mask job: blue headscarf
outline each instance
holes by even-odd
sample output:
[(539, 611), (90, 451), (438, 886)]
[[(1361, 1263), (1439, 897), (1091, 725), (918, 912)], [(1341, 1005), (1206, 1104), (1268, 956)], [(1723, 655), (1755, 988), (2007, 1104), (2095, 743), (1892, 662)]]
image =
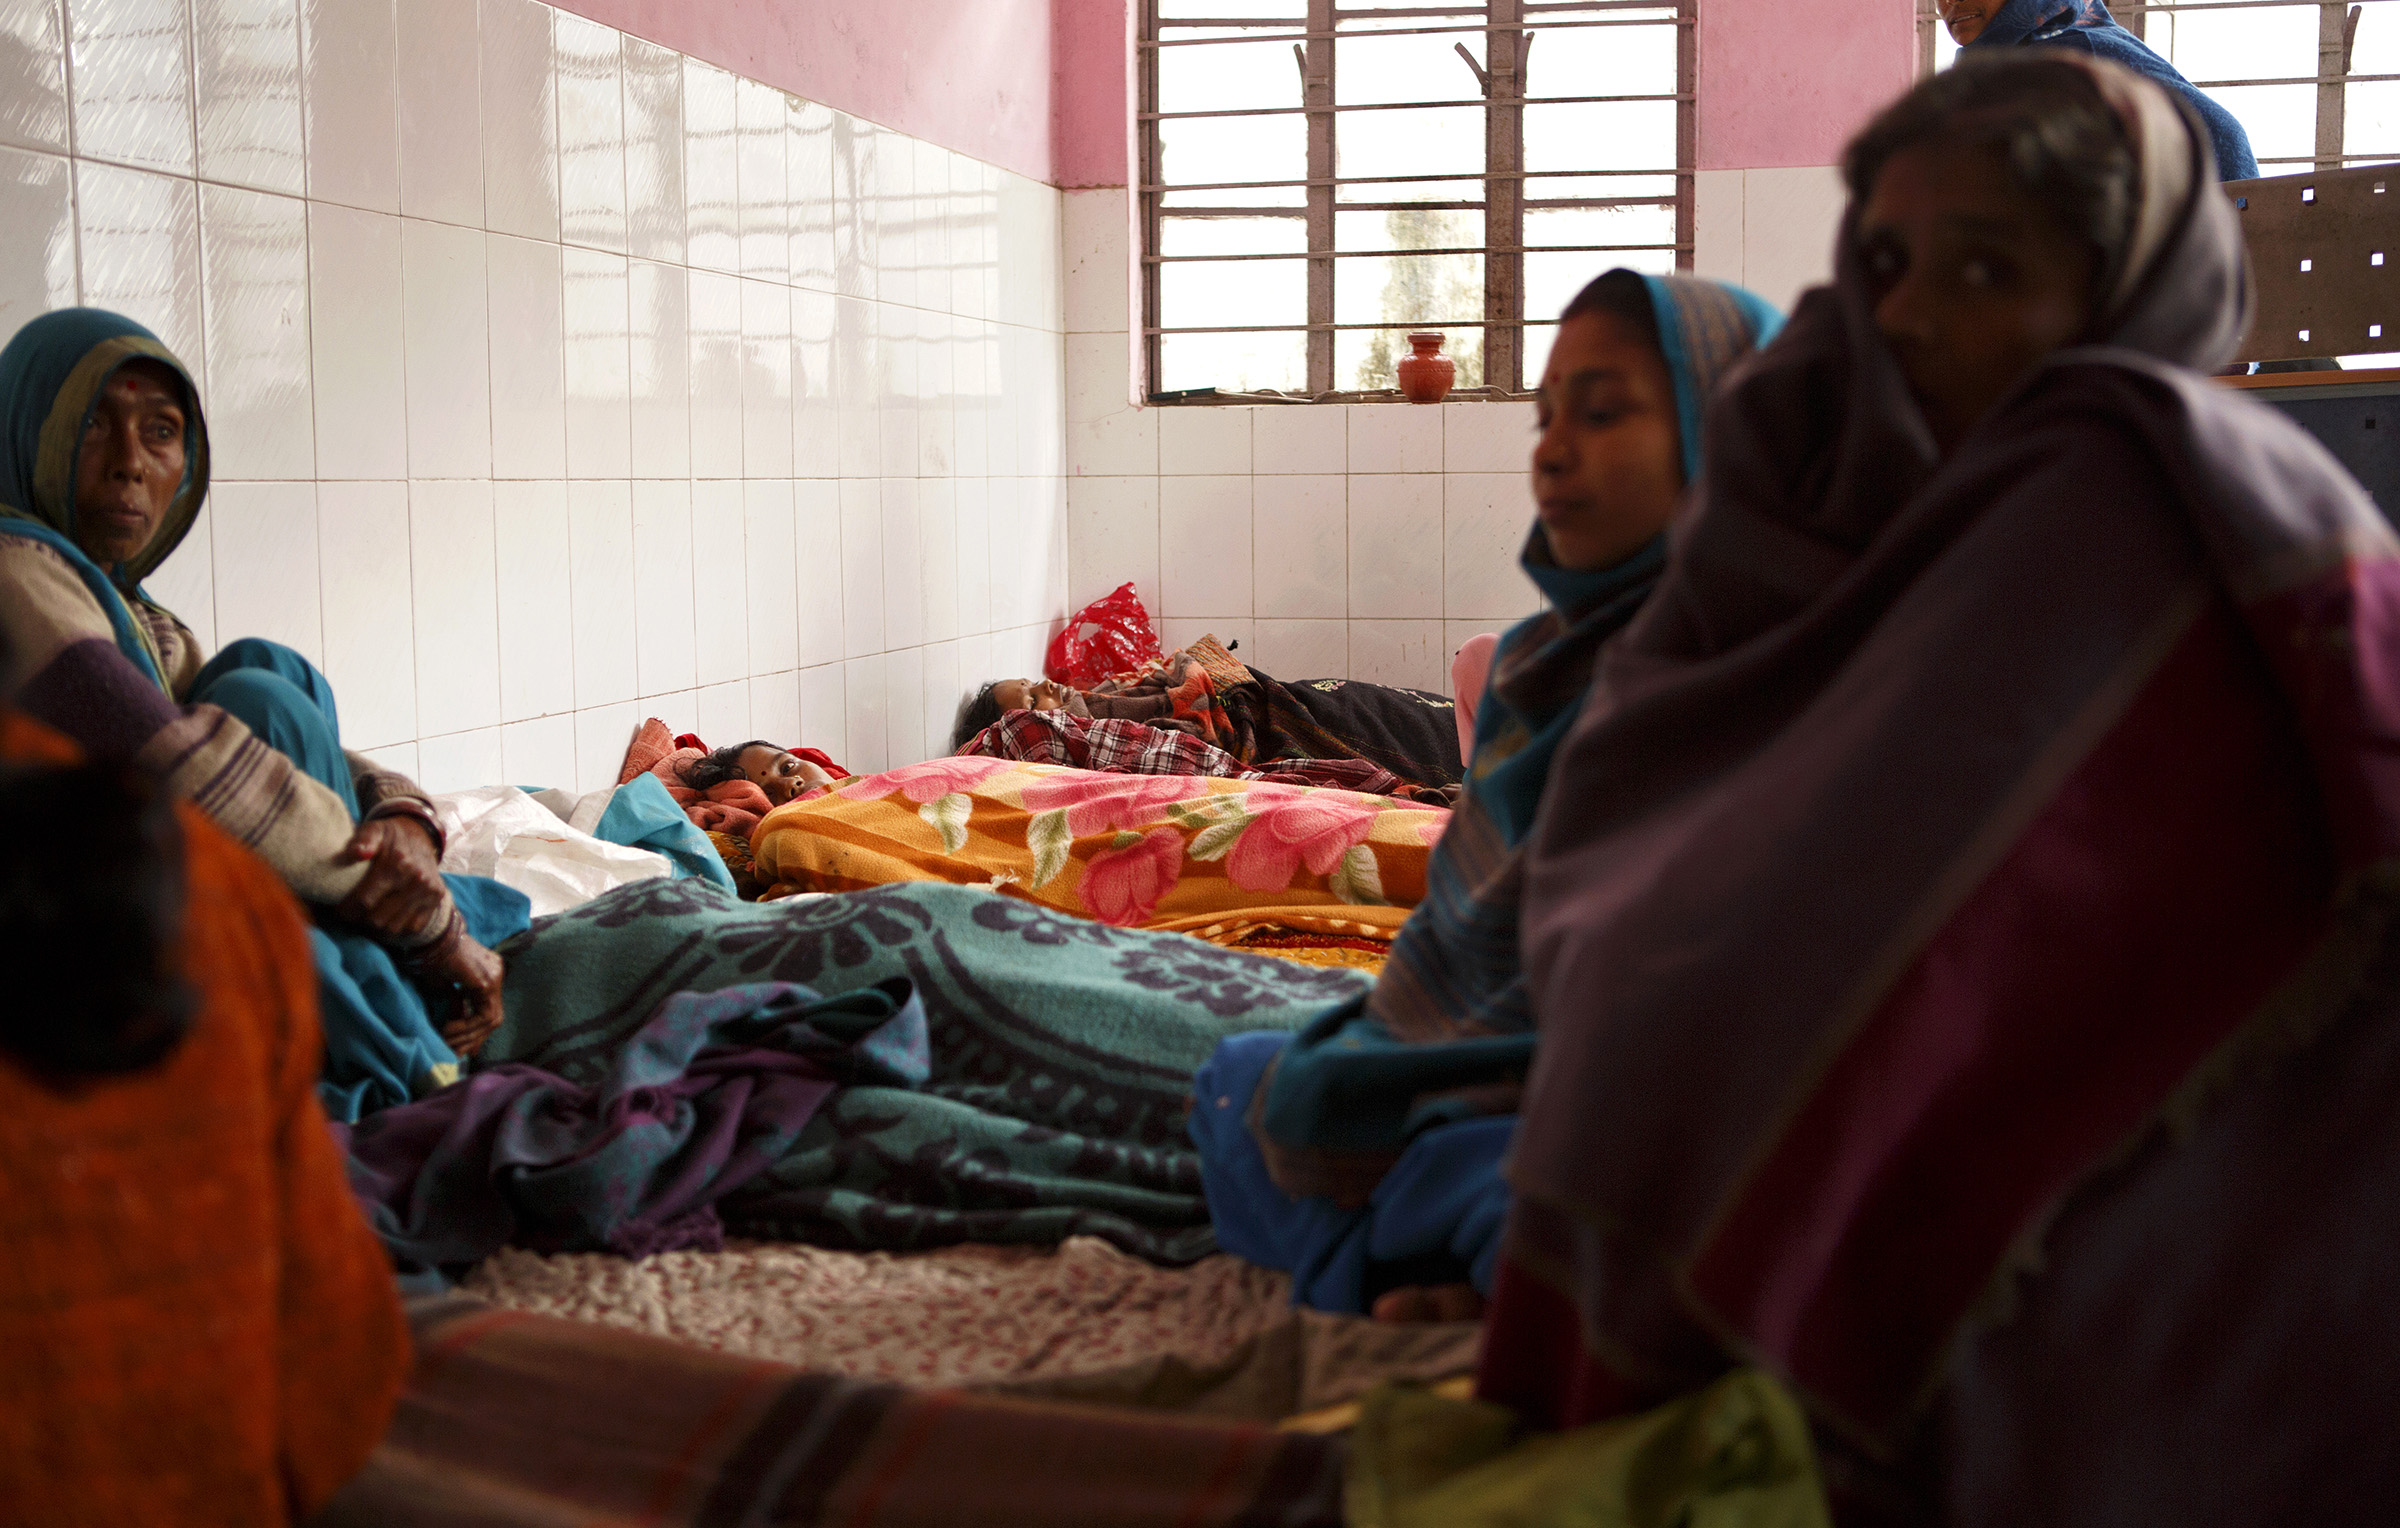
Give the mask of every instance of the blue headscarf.
[[(1477, 711), (1475, 746), (1465, 790), (1498, 825), (1503, 844), (1514, 847), (1527, 832), (1547, 778), (1550, 760), (1583, 696), (1599, 646), (1637, 612), (1665, 565), (1664, 533), (1629, 560), (1604, 570), (1579, 572), (1557, 567), (1538, 523), (1521, 554), (1521, 567), (1544, 595), (1548, 609), (1503, 636), (1486, 696)], [(1728, 284), (1682, 276), (1648, 276), (1618, 269), (1599, 279), (1603, 282), (1639, 282), (1648, 295), (1660, 350), (1674, 388), (1681, 457), (1686, 488), (1700, 476), (1705, 409), (1718, 383), (1733, 363), (1768, 343), (1783, 324), (1780, 312), (1755, 294)]]
[[(164, 683), (157, 651), (127, 601), (144, 599), (139, 583), (178, 547), (196, 521), (208, 484), (207, 436), (196, 386), (187, 368), (151, 332), (131, 320), (102, 309), (74, 308), (47, 313), (27, 323), (0, 352), (0, 532), (40, 541), (58, 553), (76, 571), (109, 619), (119, 650), (154, 682)], [(94, 405), (114, 374), (128, 363), (145, 360), (163, 365), (181, 381), (186, 425), (184, 480), (152, 540), (135, 557), (104, 570), (75, 541), (75, 457)]]
[(2221, 181), (2255, 179), (2260, 172), (2245, 129), (2227, 109), (2194, 86), (2176, 67), (2115, 21), (2103, 0), (2008, 0), (1969, 47), (1988, 48), (2034, 45), (2070, 47), (2149, 77), (2178, 94), (2200, 115), (2209, 133)]
[[(1518, 853), (1540, 804), (1554, 754), (1578, 712), (1601, 646), (1639, 611), (1666, 564), (1663, 534), (1616, 567), (1581, 573), (1557, 567), (1537, 523), (1523, 560), (1549, 607), (1504, 636), (1476, 721), (1476, 744), (1462, 799), (1427, 868), (1427, 893), (1400, 932), (1374, 989), (1314, 1020), (1287, 1044), (1281, 1034), (1234, 1036), (1197, 1075), (1194, 1133), (1220, 1244), (1242, 1257), (1293, 1272), (1296, 1300), (1328, 1309), (1361, 1309), (1374, 1266), (1430, 1256), (1455, 1261), (1479, 1287), (1487, 1282), (1508, 1197), (1497, 1167), (1514, 1135), (1514, 1090), (1532, 1061), (1535, 1039), (1518, 949)], [(1617, 271), (1605, 276), (1628, 308), (1645, 292), (1674, 391), (1686, 486), (1699, 475), (1703, 418), (1725, 372), (1777, 333), (1782, 316), (1754, 294), (1718, 282)], [(1362, 1181), (1375, 1184), (1363, 1209), (1333, 1204)], [(1253, 1119), (1274, 1144), (1272, 1176)]]

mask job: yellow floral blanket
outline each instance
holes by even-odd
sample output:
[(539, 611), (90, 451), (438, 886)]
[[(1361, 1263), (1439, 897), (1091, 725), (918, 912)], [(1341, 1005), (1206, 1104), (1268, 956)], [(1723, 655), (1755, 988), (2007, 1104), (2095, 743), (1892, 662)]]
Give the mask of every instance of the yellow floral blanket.
[(978, 757), (945, 758), (838, 783), (775, 809), (752, 838), (752, 857), (768, 896), (849, 890), (910, 880), (979, 885), (1116, 926), (1162, 928), (1252, 942), (1278, 915), (1384, 943), (1424, 893), (1426, 862), (1450, 812), (1347, 791), (1215, 778), (1126, 775)]

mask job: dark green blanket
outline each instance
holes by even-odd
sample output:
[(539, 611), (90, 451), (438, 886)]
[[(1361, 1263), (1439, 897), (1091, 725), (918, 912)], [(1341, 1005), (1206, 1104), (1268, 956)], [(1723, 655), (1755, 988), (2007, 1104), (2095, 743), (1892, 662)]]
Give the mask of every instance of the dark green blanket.
[(781, 904), (748, 904), (702, 880), (637, 882), (549, 920), (507, 945), (507, 1021), (475, 1063), (530, 1062), (588, 1086), (604, 1074), (614, 1049), (671, 994), (766, 981), (796, 981), (833, 996), (892, 977), (909, 977), (923, 997), (932, 1047), (932, 1076), (923, 1088), (848, 1087), (817, 1115), (774, 1169), (718, 1205), (729, 1231), (840, 1248), (915, 1249), (965, 1241), (1044, 1244), (1087, 1233), (1157, 1262), (1186, 1263), (1214, 1251), (1196, 1152), (1186, 1132), (1192, 1074), (1227, 1034), (1298, 1026), (1372, 984), (1361, 972), (1299, 965), (1222, 949), (1184, 936), (1110, 928), (973, 888), (917, 883)]

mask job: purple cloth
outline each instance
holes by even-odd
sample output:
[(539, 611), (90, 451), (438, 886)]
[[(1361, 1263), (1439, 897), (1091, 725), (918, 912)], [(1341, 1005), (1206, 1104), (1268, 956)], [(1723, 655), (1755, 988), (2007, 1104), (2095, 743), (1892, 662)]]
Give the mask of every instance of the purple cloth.
[(659, 1251), (722, 1245), (715, 1201), (777, 1162), (835, 1087), (854, 1082), (913, 1088), (927, 1077), (929, 1052), (923, 1005), (909, 980), (894, 979), (831, 999), (794, 983), (766, 983), (670, 996), (618, 1052), (604, 1077), (588, 1088), (521, 1062), (494, 1066), (414, 1103), (378, 1112), (345, 1131), (352, 1189), (398, 1262), (415, 1269), (469, 1263), (512, 1243), (544, 1251), (606, 1250), (637, 1257)]

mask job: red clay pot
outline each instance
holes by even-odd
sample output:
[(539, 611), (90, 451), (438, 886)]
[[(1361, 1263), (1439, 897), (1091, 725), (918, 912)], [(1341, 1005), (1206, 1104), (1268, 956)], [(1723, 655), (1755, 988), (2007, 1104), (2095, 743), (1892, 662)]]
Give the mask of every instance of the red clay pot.
[(1446, 335), (1437, 331), (1420, 331), (1407, 335), (1414, 353), (1399, 360), (1396, 369), (1399, 390), (1413, 403), (1440, 403), (1452, 388), (1455, 378), (1455, 362), (1440, 353)]

